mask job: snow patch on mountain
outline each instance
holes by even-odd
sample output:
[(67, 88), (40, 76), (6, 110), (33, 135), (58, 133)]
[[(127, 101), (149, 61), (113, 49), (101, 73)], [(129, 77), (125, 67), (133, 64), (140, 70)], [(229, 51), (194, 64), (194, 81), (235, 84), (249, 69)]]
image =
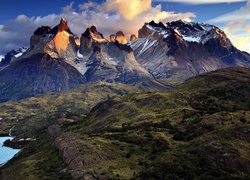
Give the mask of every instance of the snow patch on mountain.
[(4, 57), (5, 56), (0, 55), (0, 63), (1, 61)]
[(79, 58), (83, 58), (83, 55), (81, 54), (79, 50), (77, 52), (77, 57)]
[(214, 38), (220, 36), (221, 33), (219, 29), (215, 26), (204, 23), (192, 22), (188, 22), (182, 20), (176, 21), (164, 24), (161, 23), (157, 24), (153, 22), (145, 24), (147, 28), (152, 31), (151, 36), (155, 33), (157, 33), (165, 39), (169, 37), (169, 36), (173, 31), (178, 35), (184, 39), (185, 41), (190, 42), (202, 43), (202, 44), (206, 43), (209, 39)]
[(21, 52), (19, 53), (15, 55), (14, 55), (17, 59), (19, 57), (24, 53)]
[(140, 51), (140, 55), (142, 53), (153, 46), (157, 41), (157, 39), (153, 40), (151, 39), (147, 39), (143, 46), (143, 47)]
[(211, 37), (207, 38), (207, 34), (213, 29), (213, 26), (205, 23), (189, 22), (185, 22), (187, 21), (179, 20), (181, 21), (176, 21), (171, 23), (167, 23), (166, 26), (166, 28), (174, 28), (174, 31), (184, 39), (185, 41), (190, 42), (204, 43), (208, 41)]
[(190, 37), (186, 36), (182, 36), (185, 41), (191, 42), (195, 42), (200, 43), (201, 39), (201, 37), (191, 37), (193, 36)]
[(168, 30), (163, 27), (155, 27), (148, 24), (147, 23), (146, 27), (154, 32), (152, 34), (155, 32), (156, 32), (160, 34), (165, 38), (167, 38), (169, 36), (169, 32), (167, 31)]

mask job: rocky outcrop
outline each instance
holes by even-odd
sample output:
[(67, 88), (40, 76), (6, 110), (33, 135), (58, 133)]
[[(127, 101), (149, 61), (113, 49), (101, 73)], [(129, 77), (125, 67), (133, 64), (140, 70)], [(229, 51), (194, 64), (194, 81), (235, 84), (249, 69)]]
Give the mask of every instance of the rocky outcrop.
[(51, 27), (47, 26), (43, 26), (38, 28), (31, 37), (30, 40), (30, 49), (26, 56), (23, 56), (26, 58), (35, 54), (41, 53), (45, 53), (50, 55), (51, 57), (56, 58), (62, 58), (67, 59), (69, 64), (73, 65), (72, 61), (76, 58), (77, 45), (76, 44), (75, 39), (75, 35), (73, 34), (68, 26), (67, 21), (63, 18), (62, 18), (59, 24), (52, 29)]
[(115, 42), (116, 40), (116, 35), (115, 34), (111, 34), (109, 38), (110, 42)]
[(34, 33), (34, 35), (45, 35), (49, 33), (52, 29), (52, 27), (50, 26), (42, 26), (38, 28), (37, 28)]
[(55, 34), (65, 31), (68, 33), (73, 35), (73, 34), (69, 27), (68, 26), (67, 20), (63, 18), (62, 18), (60, 22), (60, 24), (59, 24), (52, 29), (49, 33), (54, 34)]
[(121, 44), (126, 44), (127, 42), (126, 37), (122, 31), (118, 31), (116, 34), (116, 41), (117, 41)]
[(71, 174), (74, 179), (90, 179), (101, 178), (101, 174), (95, 173), (94, 175), (93, 173), (89, 174), (87, 170), (88, 167), (94, 163), (95, 163), (98, 158), (96, 158), (89, 160), (89, 158), (84, 158), (85, 156), (88, 157), (88, 155), (95, 156), (99, 156), (91, 147), (83, 143), (78, 139), (75, 137), (73, 133), (62, 133), (59, 125), (53, 125), (48, 128), (48, 132), (50, 136), (54, 139), (54, 141), (52, 145), (58, 150), (63, 160), (67, 166), (67, 171)]
[(134, 34), (133, 33), (130, 37), (130, 41), (132, 41), (136, 39), (137, 39), (136, 35)]
[(86, 30), (82, 35), (80, 41), (80, 53), (83, 54), (89, 54), (94, 49), (92, 48), (96, 46), (95, 45), (103, 43), (107, 43), (109, 41), (107, 40), (106, 40), (100, 32), (98, 32), (95, 26), (91, 26), (91, 27), (86, 29)]
[(59, 153), (61, 154), (64, 161), (68, 166), (69, 171), (70, 170), (73, 170), (82, 169), (83, 165), (84, 165), (84, 161), (81, 157), (78, 151), (78, 150), (82, 149), (84, 145), (77, 140), (73, 135), (74, 134), (67, 133), (63, 133), (63, 134), (56, 138), (53, 144), (54, 147), (58, 149)]

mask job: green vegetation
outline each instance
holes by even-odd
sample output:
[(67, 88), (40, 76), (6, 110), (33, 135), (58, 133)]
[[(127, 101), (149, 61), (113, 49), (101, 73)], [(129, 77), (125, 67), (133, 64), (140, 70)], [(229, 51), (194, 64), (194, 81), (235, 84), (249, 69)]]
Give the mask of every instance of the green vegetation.
[[(0, 121), (0, 134), (4, 135), (8, 135), (9, 129), (13, 127), (12, 134), (16, 136), (18, 135), (22, 137), (32, 137), (43, 132), (48, 126), (52, 124), (57, 123), (58, 119), (65, 118), (70, 115), (75, 114), (78, 116), (80, 114), (84, 114), (90, 111), (91, 108), (99, 102), (118, 96), (135, 92), (152, 91), (166, 90), (172, 87), (168, 81), (156, 82), (149, 81), (136, 85), (127, 85), (116, 83), (112, 83), (100, 82), (85, 84), (79, 86), (71, 90), (60, 93), (50, 93), (46, 95), (41, 95), (16, 102), (4, 103), (0, 104), (0, 117), (4, 119)], [(152, 87), (148, 86), (151, 85)]]
[[(64, 116), (60, 116), (60, 121), (55, 121), (59, 126), (62, 133), (74, 136), (71, 144), (77, 144), (75, 149), (79, 156), (84, 162), (81, 169), (78, 173), (78, 177), (85, 177), (104, 179), (250, 179), (250, 173), (250, 98), (249, 94), (250, 88), (250, 70), (243, 68), (227, 68), (192, 78), (175, 88), (164, 92), (148, 92), (142, 93), (134, 92), (127, 95), (117, 96), (96, 104), (89, 112), (73, 111)], [(45, 158), (40, 158), (42, 164), (31, 171), (36, 177), (61, 176), (59, 169), (50, 173), (50, 167), (57, 163), (62, 166), (60, 156), (53, 148), (52, 141), (46, 140), (47, 135), (43, 135), (34, 142), (38, 144), (31, 153), (27, 147), (33, 147), (31, 143), (15, 158), (0, 169), (4, 172), (13, 172), (11, 168), (16, 162), (32, 164), (39, 156), (48, 157), (52, 160), (50, 162)], [(64, 171), (74, 176), (74, 171), (69, 166)], [(54, 116), (50, 120), (58, 118)]]
[(68, 173), (63, 170), (67, 167), (64, 163), (57, 150), (51, 146), (52, 142), (53, 142), (51, 138), (47, 135), (42, 135), (35, 141), (33, 141), (16, 155), (14, 159), (10, 160), (4, 167), (4, 174), (2, 171), (3, 168), (0, 168), (0, 172), (5, 175), (0, 176), (2, 180), (3, 179), (15, 179), (20, 180), (27, 179), (31, 180), (40, 179), (61, 179), (63, 180), (72, 179), (72, 176)]

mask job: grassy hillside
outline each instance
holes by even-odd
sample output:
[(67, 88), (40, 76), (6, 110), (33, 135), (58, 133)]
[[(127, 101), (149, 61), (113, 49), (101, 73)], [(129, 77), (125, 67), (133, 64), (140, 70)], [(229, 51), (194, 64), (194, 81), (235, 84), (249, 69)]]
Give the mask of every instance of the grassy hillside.
[[(46, 164), (50, 162), (42, 157), (38, 162), (39, 156), (53, 157), (55, 165), (64, 160), (66, 168), (64, 172), (70, 174), (74, 178), (125, 179), (250, 179), (250, 98), (249, 94), (250, 88), (250, 70), (243, 68), (227, 68), (195, 77), (188, 80), (184, 83), (170, 91), (150, 93), (133, 93), (119, 97), (110, 98), (106, 101), (99, 103), (86, 114), (79, 112), (63, 117), (61, 123), (57, 126), (60, 132), (43, 145), (50, 150), (43, 152), (43, 146), (35, 147), (30, 157), (24, 155), (32, 145), (30, 144), (14, 159), (1, 169), (3, 176), (18, 169), (15, 173), (20, 177), (25, 177), (26, 169), (21, 166), (14, 168), (13, 164), (20, 164), (32, 162), (37, 169), (29, 171), (34, 177), (54, 175), (59, 176), (61, 171), (52, 171), (38, 166), (39, 163)], [(81, 163), (76, 164), (68, 163), (69, 157), (57, 142), (71, 138), (70, 142), (64, 143), (65, 148), (68, 144), (77, 155), (75, 159), (80, 159)], [(35, 143), (43, 142), (47, 134)], [(54, 152), (59, 152), (59, 155)]]
[(4, 135), (9, 133), (9, 129), (12, 128), (12, 135), (24, 137), (28, 137), (33, 136), (40, 133), (50, 125), (56, 123), (60, 118), (75, 115), (84, 114), (88, 112), (95, 105), (99, 102), (118, 96), (135, 92), (151, 91), (153, 92), (157, 91), (166, 90), (172, 87), (177, 84), (174, 82), (162, 81), (155, 82), (157, 81), (146, 81), (136, 85), (127, 85), (116, 83), (97, 82), (93, 83), (85, 84), (79, 86), (73, 89), (59, 93), (51, 93), (30, 98), (15, 102), (4, 103), (0, 104), (0, 118), (4, 118), (0, 123), (0, 134)]

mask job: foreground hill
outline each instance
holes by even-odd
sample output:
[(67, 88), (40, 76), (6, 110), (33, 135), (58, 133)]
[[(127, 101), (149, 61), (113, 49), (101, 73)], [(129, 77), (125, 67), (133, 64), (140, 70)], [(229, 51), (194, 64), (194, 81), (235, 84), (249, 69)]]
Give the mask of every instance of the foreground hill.
[(135, 93), (114, 98), (99, 103), (87, 114), (78, 113), (73, 116), (61, 117), (60, 122), (48, 128), (47, 133), (42, 134), (22, 150), (16, 157), (1, 168), (1, 179), (16, 179), (20, 178), (37, 179), (41, 178), (50, 179), (168, 179), (249, 179), (250, 169), (250, 153), (249, 149), (250, 141), (250, 127), (249, 123), (250, 113), (249, 109), (250, 99), (249, 93), (250, 89), (250, 70), (245, 68), (228, 68), (204, 74), (188, 80), (184, 83), (168, 92), (146, 93)]

